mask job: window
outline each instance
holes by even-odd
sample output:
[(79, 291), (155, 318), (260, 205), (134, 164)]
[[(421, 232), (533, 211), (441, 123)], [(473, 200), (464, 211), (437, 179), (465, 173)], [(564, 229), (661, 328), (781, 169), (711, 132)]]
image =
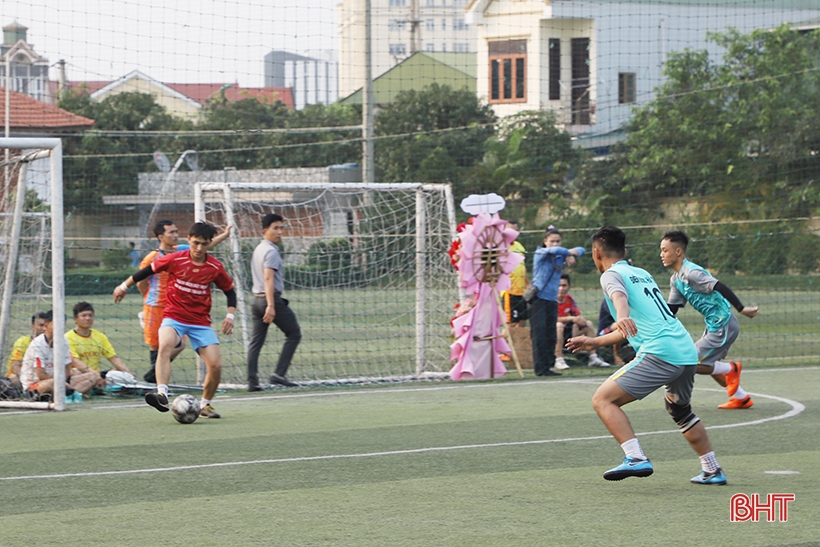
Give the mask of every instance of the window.
[(549, 39), (549, 100), (560, 100), (561, 57), (560, 44), (560, 39)]
[(618, 100), (619, 104), (629, 104), (636, 103), (636, 73), (619, 73), (618, 82), (619, 85), (618, 90)]
[(427, 43), (425, 49), (429, 52), (434, 52), (434, 44), (432, 43)]
[(441, 30), (443, 30), (443, 31), (447, 29), (447, 21), (446, 19), (442, 19), (441, 22)]
[(431, 7), (435, 6), (435, 0), (426, 0), (426, 6)]
[(443, 52), (447, 52), (447, 47), (446, 43), (442, 43), (442, 47), (441, 51)]
[(489, 87), (489, 103), (515, 103), (526, 102), (526, 40), (508, 40), (510, 41), (489, 42), (489, 74), (490, 78)]
[(459, 31), (463, 31), (468, 29), (468, 25), (466, 23), (464, 18), (454, 18), (453, 21), (453, 30)]
[(396, 57), (406, 56), (406, 44), (389, 44), (389, 55)]
[(388, 27), (389, 31), (400, 31), (404, 29), (404, 21), (397, 19), (390, 19), (388, 23)]
[(590, 48), (590, 38), (571, 38), (572, 84), (571, 96), (572, 100), (571, 109), (572, 125), (591, 125), (590, 94), (590, 70), (589, 66), (590, 58), (589, 52)]
[(406, 1), (408, 0), (389, 0), (389, 6), (392, 7), (402, 7), (406, 6)]
[(435, 23), (434, 19), (426, 19), (425, 23), (425, 27), (427, 31), (434, 31), (435, 29)]
[(469, 53), (469, 43), (454, 43), (453, 46), (453, 52), (460, 53)]

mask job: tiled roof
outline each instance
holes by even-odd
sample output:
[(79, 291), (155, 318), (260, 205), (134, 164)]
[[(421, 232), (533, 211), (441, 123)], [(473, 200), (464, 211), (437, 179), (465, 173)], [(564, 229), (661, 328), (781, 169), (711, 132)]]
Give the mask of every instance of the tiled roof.
[[(94, 125), (94, 120), (77, 115), (52, 105), (47, 104), (20, 93), (10, 91), (10, 128), (18, 130), (80, 130), (89, 129)], [(0, 97), (4, 96), (6, 90), (0, 87)], [(3, 110), (1, 121), (5, 125), (5, 114)]]
[(167, 86), (204, 105), (208, 99), (216, 95), (224, 88), (225, 97), (229, 102), (233, 102), (249, 98), (255, 98), (265, 104), (273, 104), (277, 101), (281, 101), (289, 110), (294, 108), (293, 96), (291, 88), (282, 87), (243, 88), (236, 84), (224, 84), (220, 83), (202, 84), (182, 84), (166, 83)]

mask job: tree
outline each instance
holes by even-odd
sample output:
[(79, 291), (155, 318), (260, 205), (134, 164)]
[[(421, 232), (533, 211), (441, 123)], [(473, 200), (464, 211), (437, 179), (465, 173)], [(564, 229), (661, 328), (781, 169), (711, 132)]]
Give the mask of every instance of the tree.
[(820, 58), (820, 32), (798, 33), (784, 25), (772, 31), (760, 30), (744, 35), (734, 30), (708, 37), (726, 50), (721, 63), (713, 62), (705, 51), (686, 51), (670, 54), (664, 70), (666, 82), (656, 90), (656, 99), (637, 111), (627, 128), (628, 137), (607, 162), (586, 166), (576, 184), (589, 205), (610, 203), (619, 207), (657, 208), (659, 198), (708, 197), (704, 204), (710, 216), (730, 215), (762, 218), (806, 214), (820, 205), (820, 192), (815, 181), (820, 173), (820, 140), (815, 129), (820, 121), (820, 73), (817, 69)]
[(491, 136), (496, 119), (490, 106), (481, 104), (475, 94), (467, 90), (454, 90), (446, 85), (433, 84), (420, 91), (410, 90), (399, 93), (393, 102), (385, 107), (375, 118), (375, 132), (377, 139), (375, 150), (375, 161), (381, 180), (392, 182), (450, 182), (458, 186), (466, 170), (482, 158), (484, 141)]
[[(134, 136), (118, 137), (101, 136), (92, 132), (66, 139), (66, 160), (64, 166), (64, 198), (66, 209), (88, 211), (98, 208), (102, 203), (102, 195), (138, 194), (138, 173), (157, 169), (152, 162), (152, 152), (173, 141), (171, 137), (164, 139), (139, 138)], [(180, 131), (190, 127), (190, 123), (171, 115), (148, 94), (128, 92), (109, 96), (99, 102), (92, 101), (86, 92), (81, 91), (77, 93), (69, 92), (59, 103), (59, 107), (95, 120), (95, 130), (133, 131), (162, 130)]]

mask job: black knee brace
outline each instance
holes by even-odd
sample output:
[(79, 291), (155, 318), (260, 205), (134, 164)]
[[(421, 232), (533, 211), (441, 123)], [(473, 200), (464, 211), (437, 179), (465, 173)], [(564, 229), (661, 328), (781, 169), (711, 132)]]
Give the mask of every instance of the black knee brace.
[(684, 433), (700, 421), (700, 420), (693, 412), (689, 403), (683, 406), (670, 402), (668, 398), (664, 397), (667, 411), (681, 430)]

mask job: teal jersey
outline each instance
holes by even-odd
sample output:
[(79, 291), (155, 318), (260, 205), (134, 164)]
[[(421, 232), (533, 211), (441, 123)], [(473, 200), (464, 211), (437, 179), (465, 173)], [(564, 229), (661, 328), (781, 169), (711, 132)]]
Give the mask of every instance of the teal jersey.
[(688, 301), (693, 308), (704, 316), (707, 331), (715, 332), (723, 328), (732, 317), (730, 304), (720, 293), (713, 291), (718, 280), (702, 267), (685, 258), (680, 270), (672, 275), (670, 281), (670, 293), (667, 303), (682, 306)]
[(624, 260), (616, 263), (602, 274), (600, 282), (606, 298), (606, 302), (612, 315), (617, 318), (611, 295), (615, 292), (623, 292), (627, 297), (631, 316), (639, 332), (628, 340), (637, 353), (650, 354), (671, 364), (681, 366), (698, 364), (698, 354), (691, 337), (682, 324), (669, 310), (655, 281), (647, 271), (630, 265)]

